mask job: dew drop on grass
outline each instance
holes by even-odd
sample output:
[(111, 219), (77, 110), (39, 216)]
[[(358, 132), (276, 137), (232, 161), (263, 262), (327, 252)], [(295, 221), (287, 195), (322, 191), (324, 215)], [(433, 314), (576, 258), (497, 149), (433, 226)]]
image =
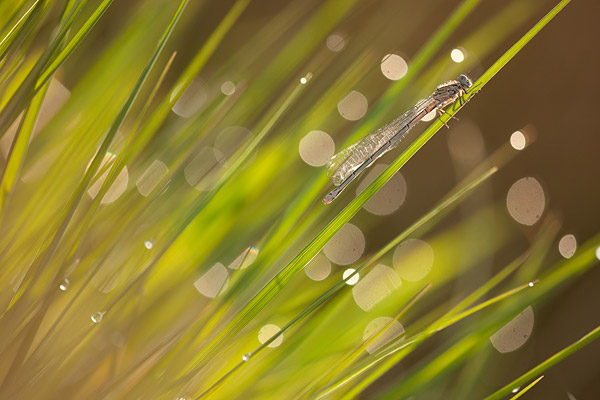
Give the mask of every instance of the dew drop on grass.
[(343, 36), (337, 33), (334, 33), (327, 37), (326, 41), (326, 45), (328, 49), (334, 52), (338, 52), (340, 51), (344, 48), (345, 44), (345, 40)]
[(359, 307), (365, 311), (369, 311), (376, 305), (399, 287), (402, 283), (400, 278), (396, 272), (391, 268), (387, 266), (379, 264), (372, 269), (369, 273), (364, 276), (352, 290), (354, 300)]
[(343, 279), (345, 280), (353, 274), (353, 276), (345, 282), (347, 284), (351, 286), (355, 285), (359, 280), (360, 278), (359, 273), (355, 273), (354, 275), (355, 269), (349, 268), (350, 269), (346, 269), (343, 273)]
[(572, 234), (567, 234), (560, 239), (558, 246), (559, 251), (562, 256), (567, 259), (571, 258), (574, 255), (577, 248), (577, 242), (575, 236)]
[(496, 350), (501, 353), (506, 353), (514, 351), (523, 346), (532, 333), (534, 322), (534, 315), (532, 307), (529, 306), (490, 337), (490, 341)]
[(363, 253), (365, 248), (365, 237), (361, 230), (356, 226), (350, 223), (346, 223), (327, 243), (324, 247), (323, 250), (326, 256), (334, 263), (341, 265), (349, 265), (358, 260)]
[(251, 354), (249, 353), (247, 353), (242, 356), (242, 360), (245, 362), (249, 361), (251, 357)]
[(465, 59), (465, 54), (464, 50), (459, 48), (456, 48), (451, 51), (451, 59), (456, 63), (460, 63), (464, 61)]
[(600, 260), (600, 246), (596, 248), (595, 254), (597, 259)]
[[(258, 334), (258, 339), (261, 343), (265, 343), (275, 335), (281, 330), (277, 325), (271, 324), (267, 324), (261, 328)], [(283, 341), (283, 334), (281, 334), (266, 347), (278, 347)]]
[[(405, 329), (400, 322), (389, 317), (378, 317), (371, 321), (365, 328), (363, 335), (363, 341), (366, 341), (372, 338), (384, 329), (386, 329), (382, 332), (367, 345), (366, 349), (368, 353), (373, 354), (381, 348), (404, 334)], [(403, 338), (399, 339), (403, 341)]]
[(316, 130), (308, 133), (299, 141), (299, 154), (303, 161), (309, 165), (316, 167), (325, 165), (330, 160), (334, 153), (335, 149), (335, 145), (333, 139), (325, 132)]
[(322, 254), (318, 254), (305, 266), (304, 270), (307, 276), (311, 279), (315, 281), (319, 281), (323, 280), (328, 277), (331, 271), (331, 264), (329, 260)]
[(149, 250), (153, 248), (153, 242), (149, 240), (146, 240), (144, 243), (145, 248)]
[(222, 263), (217, 263), (212, 267), (208, 271), (195, 281), (194, 285), (199, 292), (206, 297), (215, 298), (218, 294), (223, 292), (226, 289), (228, 281), (228, 271)]
[(360, 119), (366, 114), (368, 107), (368, 101), (366, 97), (361, 93), (353, 90), (340, 101), (337, 106), (339, 112), (342, 117), (346, 119), (351, 121), (355, 121)]
[(391, 80), (398, 80), (404, 77), (408, 70), (408, 66), (405, 60), (400, 56), (396, 54), (388, 54), (382, 59), (380, 67), (382, 72), (385, 77)]
[(516, 131), (511, 134), (510, 141), (511, 146), (516, 150), (522, 150), (526, 147), (527, 143), (527, 140), (523, 132), (519, 131)]
[(434, 261), (434, 252), (430, 245), (426, 242), (418, 239), (408, 239), (401, 243), (395, 250), (393, 256), (393, 264), (395, 269), (402, 279), (412, 282), (416, 282), (428, 275), (432, 268)]
[[(388, 215), (397, 211), (404, 202), (406, 197), (407, 187), (405, 179), (400, 172), (397, 172), (389, 181), (366, 202), (363, 208), (372, 214), (377, 215)], [(387, 168), (387, 164), (377, 164), (372, 167), (361, 182), (357, 185), (356, 192), (357, 196), (369, 185)]]
[(235, 85), (234, 83), (230, 81), (225, 81), (221, 86), (221, 92), (225, 95), (229, 96), (235, 93)]
[(244, 269), (248, 267), (255, 261), (258, 256), (259, 252), (258, 248), (254, 246), (250, 246), (242, 252), (227, 268), (234, 269)]
[(92, 314), (91, 317), (92, 322), (97, 323), (98, 323), (103, 319), (104, 313), (105, 312), (96, 312)]
[(543, 213), (545, 208), (546, 200), (544, 191), (540, 183), (534, 177), (525, 177), (515, 182), (509, 189), (506, 200), (508, 212), (518, 223), (530, 226), (535, 224), (539, 219)]
[(70, 284), (70, 281), (66, 278), (60, 283), (59, 288), (61, 291), (65, 291), (69, 288)]

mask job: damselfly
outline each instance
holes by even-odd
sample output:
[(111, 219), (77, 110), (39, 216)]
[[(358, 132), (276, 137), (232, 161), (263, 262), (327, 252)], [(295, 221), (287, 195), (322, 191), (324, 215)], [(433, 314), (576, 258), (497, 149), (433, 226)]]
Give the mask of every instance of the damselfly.
[(332, 157), (327, 166), (327, 175), (331, 177), (336, 188), (329, 193), (323, 200), (324, 204), (329, 204), (361, 173), (382, 155), (396, 147), (412, 128), (429, 113), (435, 110), (440, 116), (445, 112), (444, 108), (458, 100), (462, 102), (462, 95), (467, 92), (472, 85), (471, 79), (465, 75), (460, 75), (457, 80), (452, 80), (438, 86), (432, 95), (421, 101), (395, 120), (353, 144)]

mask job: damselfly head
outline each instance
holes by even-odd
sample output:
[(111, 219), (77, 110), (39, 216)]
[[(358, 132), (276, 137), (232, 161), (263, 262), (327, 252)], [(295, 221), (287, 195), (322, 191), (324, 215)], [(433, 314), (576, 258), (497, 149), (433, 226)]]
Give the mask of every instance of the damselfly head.
[(470, 88), (472, 85), (473, 84), (470, 78), (467, 76), (463, 74), (461, 74), (460, 76), (459, 74), (458, 80), (462, 87), (466, 89)]

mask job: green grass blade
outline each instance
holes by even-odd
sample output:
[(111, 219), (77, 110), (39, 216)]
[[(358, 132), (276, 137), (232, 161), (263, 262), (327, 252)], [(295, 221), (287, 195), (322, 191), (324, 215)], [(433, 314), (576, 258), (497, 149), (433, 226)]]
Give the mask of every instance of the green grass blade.
[[(354, 216), (375, 193), (384, 186), (403, 165), (422, 147), (428, 142), (447, 121), (463, 107), (458, 102), (438, 119), (422, 134), (364, 190), (341, 211), (303, 250), (254, 297), (246, 305), (234, 318), (224, 331), (229, 332), (237, 332), (244, 326), (279, 292), (280, 288), (286, 285), (298, 271), (302, 269), (334, 235), (338, 230)], [(478, 93), (493, 77), (497, 73), (555, 16), (571, 1), (564, 0), (543, 18), (488, 69), (473, 85), (477, 89), (464, 96), (464, 100), (468, 101)]]
[(509, 400), (514, 400), (519, 398), (520, 397), (528, 391), (540, 381), (544, 376), (545, 375), (542, 375), (522, 390), (518, 392), (515, 396), (511, 397), (511, 399)]
[(44, 88), (36, 95), (26, 110), (12, 144), (7, 163), (1, 174), (0, 181), (0, 222), (2, 219), (7, 201), (18, 177), (36, 122), (49, 84), (46, 84)]
[(26, 30), (26, 26), (34, 19), (34, 17), (44, 3), (40, 0), (36, 0), (24, 13), (16, 22), (13, 26), (0, 41), (0, 60), (2, 60), (8, 51), (11, 45), (19, 35), (21, 33)]
[(106, 152), (109, 146), (129, 112), (146, 79), (151, 71), (175, 26), (188, 0), (182, 0), (173, 18), (167, 27), (157, 45), (153, 55), (142, 72), (116, 118), (113, 122), (100, 147), (85, 174), (72, 194), (64, 209), (60, 219), (60, 223), (53, 231), (46, 240), (46, 244), (40, 255), (37, 257), (29, 270), (25, 279), (26, 284), (22, 285), (13, 298), (12, 304), (23, 295), (26, 288), (32, 287), (26, 283), (36, 279), (35, 278), (54, 255), (61, 240), (76, 210), (79, 203), (92, 179), (95, 175)]
[(55, 56), (44, 70), (36, 83), (35, 90), (37, 91), (54, 73), (64, 62), (84, 39), (112, 3), (114, 0), (103, 0), (73, 37), (56, 56)]
[(524, 384), (556, 364), (600, 337), (600, 326), (598, 326), (580, 339), (562, 350), (556, 353), (529, 371), (492, 394), (485, 398), (485, 400), (498, 400), (511, 393), (514, 388)]

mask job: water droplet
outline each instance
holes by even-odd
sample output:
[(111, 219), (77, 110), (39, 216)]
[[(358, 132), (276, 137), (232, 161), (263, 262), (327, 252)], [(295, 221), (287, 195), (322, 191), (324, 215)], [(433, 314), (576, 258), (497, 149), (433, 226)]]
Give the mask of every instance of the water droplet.
[(144, 243), (145, 248), (150, 249), (154, 248), (153, 247), (153, 242), (149, 240), (146, 240)]
[(517, 393), (519, 391), (520, 387), (517, 387), (513, 389), (512, 392), (513, 393)]
[(528, 285), (529, 287), (533, 287), (534, 286), (534, 282), (529, 282)]
[[(345, 283), (351, 286), (355, 285), (359, 280), (360, 278), (359, 273), (353, 274), (355, 273), (355, 269), (349, 268), (350, 269), (346, 269), (343, 273), (343, 279), (347, 281)], [(346, 279), (351, 276), (352, 274), (352, 277), (347, 280)]]
[(66, 277), (61, 283), (60, 282), (59, 288), (61, 291), (65, 291), (69, 288), (70, 282)]
[(464, 49), (456, 48), (451, 51), (451, 59), (456, 63), (460, 63), (464, 61), (465, 59), (465, 54)]
[(595, 254), (597, 259), (600, 260), (600, 246), (596, 248)]
[(301, 85), (302, 84), (306, 84), (307, 83), (307, 79), (304, 77), (303, 76), (300, 80)]
[(247, 353), (242, 356), (242, 360), (245, 362), (249, 361), (251, 357), (251, 354), (249, 353)]
[(221, 92), (225, 95), (229, 96), (235, 93), (235, 85), (234, 83), (230, 81), (225, 81), (221, 86)]
[(91, 315), (91, 319), (94, 323), (98, 323), (103, 319), (104, 313), (105, 312), (96, 312)]

